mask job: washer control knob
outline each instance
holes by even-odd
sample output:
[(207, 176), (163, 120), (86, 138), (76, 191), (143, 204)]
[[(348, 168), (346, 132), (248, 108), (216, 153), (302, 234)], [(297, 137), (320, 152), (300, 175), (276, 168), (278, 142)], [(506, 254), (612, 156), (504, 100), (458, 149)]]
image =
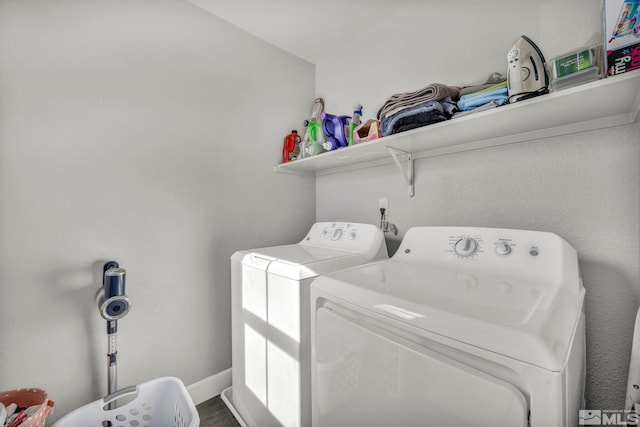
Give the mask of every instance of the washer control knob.
[(328, 233), (326, 229), (322, 231), (320, 235), (322, 237), (326, 237)]
[(343, 230), (339, 228), (336, 228), (333, 232), (332, 237), (331, 235), (331, 240), (335, 241), (339, 240), (342, 236), (343, 232)]
[(504, 242), (499, 242), (496, 247), (496, 252), (498, 255), (505, 256), (511, 253), (512, 250), (510, 245)]
[(454, 247), (454, 250), (457, 255), (464, 257), (469, 257), (476, 253), (478, 249), (478, 243), (475, 239), (468, 237), (464, 237), (457, 241)]
[(356, 232), (353, 231), (349, 233), (348, 238), (350, 240), (354, 240), (356, 237)]

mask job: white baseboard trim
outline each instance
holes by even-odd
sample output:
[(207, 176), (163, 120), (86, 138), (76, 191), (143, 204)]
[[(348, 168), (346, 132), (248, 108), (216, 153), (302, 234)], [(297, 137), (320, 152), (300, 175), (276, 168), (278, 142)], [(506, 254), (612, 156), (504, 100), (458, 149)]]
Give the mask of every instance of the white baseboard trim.
[(217, 373), (187, 386), (187, 389), (195, 405), (202, 403), (222, 393), (222, 391), (231, 386), (231, 368)]

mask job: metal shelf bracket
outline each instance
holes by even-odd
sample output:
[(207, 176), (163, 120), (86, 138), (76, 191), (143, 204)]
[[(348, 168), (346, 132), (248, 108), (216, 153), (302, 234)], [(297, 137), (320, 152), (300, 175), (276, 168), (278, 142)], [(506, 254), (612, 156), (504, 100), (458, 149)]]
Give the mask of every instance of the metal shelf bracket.
[[(403, 178), (408, 186), (408, 193), (409, 197), (413, 197), (415, 192), (414, 177), (413, 158), (411, 154), (407, 152), (390, 147), (387, 147), (396, 165), (400, 171)], [(407, 156), (407, 169), (403, 166), (399, 158), (397, 153)]]

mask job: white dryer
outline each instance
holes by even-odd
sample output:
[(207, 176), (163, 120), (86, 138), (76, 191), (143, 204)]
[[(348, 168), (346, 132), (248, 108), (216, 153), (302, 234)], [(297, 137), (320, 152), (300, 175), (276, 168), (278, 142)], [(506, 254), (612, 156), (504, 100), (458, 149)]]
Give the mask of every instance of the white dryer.
[(241, 423), (248, 426), (265, 427), (275, 426), (302, 427), (311, 425), (310, 329), (309, 286), (318, 275), (388, 257), (383, 231), (373, 225), (353, 223), (327, 222), (314, 224), (300, 243), (235, 252), (231, 258), (232, 286), (232, 388), (224, 391), (222, 397)]
[(476, 426), (534, 427), (575, 426), (583, 403), (585, 367), (585, 325), (583, 306), (585, 292), (580, 278), (576, 251), (563, 239), (552, 233), (503, 229), (448, 227), (415, 227), (407, 232), (396, 254), (389, 259), (321, 276), (311, 285), (313, 427), (432, 426)]

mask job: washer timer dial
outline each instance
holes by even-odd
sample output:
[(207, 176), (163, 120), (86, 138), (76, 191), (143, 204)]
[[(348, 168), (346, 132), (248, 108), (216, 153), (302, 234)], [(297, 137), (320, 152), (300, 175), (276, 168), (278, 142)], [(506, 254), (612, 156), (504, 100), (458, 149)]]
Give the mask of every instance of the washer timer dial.
[(332, 237), (331, 235), (331, 240), (335, 241), (339, 240), (342, 236), (343, 234), (343, 230), (339, 228), (336, 228), (333, 232)]
[(455, 243), (454, 250), (456, 254), (462, 257), (469, 257), (476, 253), (479, 247), (478, 242), (474, 239), (470, 237), (463, 237)]

